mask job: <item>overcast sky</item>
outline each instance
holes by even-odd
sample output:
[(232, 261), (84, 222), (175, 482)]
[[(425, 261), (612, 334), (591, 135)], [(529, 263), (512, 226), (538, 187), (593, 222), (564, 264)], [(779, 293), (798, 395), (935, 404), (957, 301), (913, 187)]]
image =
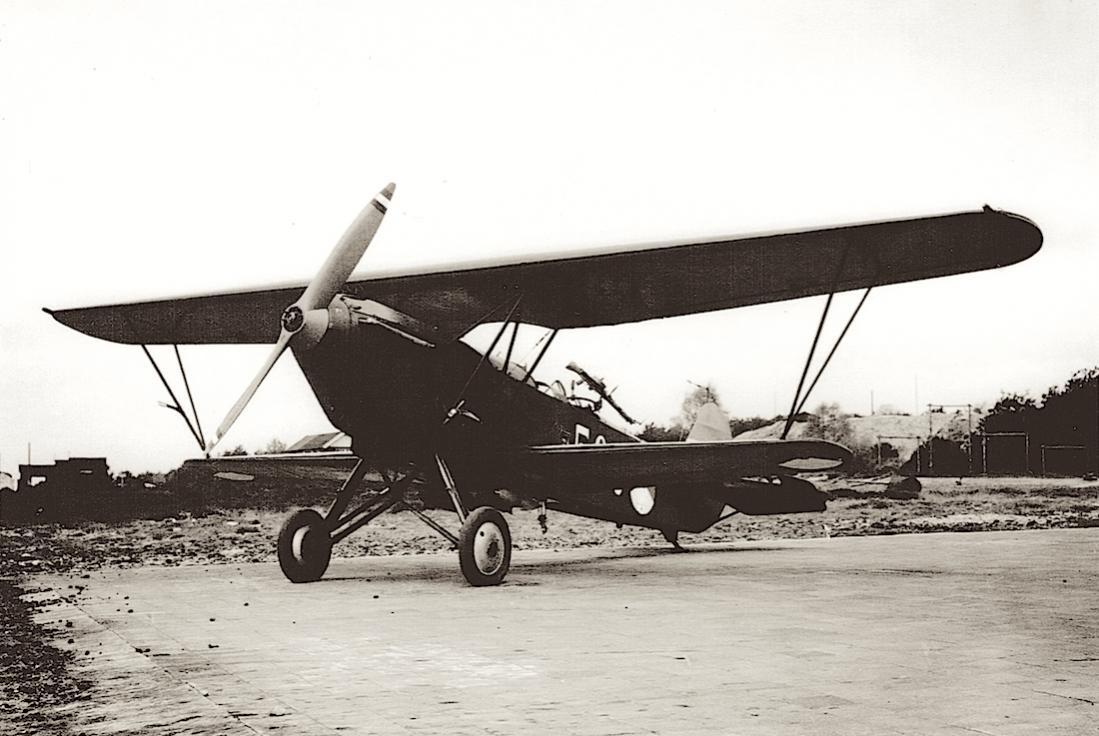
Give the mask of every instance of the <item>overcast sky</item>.
[[(758, 3), (709, 2), (233, 3), (5, 2), (0, 9), (0, 468), (14, 472), (31, 441), (35, 460), (105, 454), (113, 470), (169, 469), (198, 451), (179, 418), (156, 404), (166, 396), (138, 347), (101, 342), (60, 326), (39, 310), (308, 279), (361, 206), (389, 180), (399, 184), (393, 206), (360, 271), (703, 235), (727, 235), (995, 207), (1025, 214), (1042, 227), (1046, 244), (1037, 257), (1007, 269), (875, 290), (810, 403), (837, 401), (849, 411), (868, 413), (871, 399), (909, 412), (924, 403), (994, 402), (1003, 390), (1039, 393), (1081, 368), (1099, 364), (1099, 232), (1095, 214), (1099, 177), (1099, 6), (1092, 2)], [(616, 398), (633, 414), (664, 422), (674, 415), (690, 381), (715, 383), (728, 409), (740, 416), (783, 413), (791, 399), (824, 297), (817, 298), (655, 322), (561, 333), (542, 377), (573, 359), (619, 388)], [(293, 359), (284, 358), (225, 441), (251, 449), (329, 427)], [(204, 346), (183, 349), (203, 423), (215, 427), (266, 356), (266, 347)], [(838, 305), (833, 336), (858, 295), (849, 293)]]

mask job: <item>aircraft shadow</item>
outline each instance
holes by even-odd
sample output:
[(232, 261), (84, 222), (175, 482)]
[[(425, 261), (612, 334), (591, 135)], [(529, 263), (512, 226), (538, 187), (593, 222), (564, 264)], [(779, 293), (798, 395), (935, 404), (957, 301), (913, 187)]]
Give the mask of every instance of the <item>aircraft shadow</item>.
[[(572, 572), (619, 561), (623, 562), (653, 558), (676, 557), (700, 559), (706, 557), (734, 555), (753, 552), (780, 553), (793, 549), (769, 543), (768, 545), (711, 548), (707, 547), (687, 547), (683, 550), (659, 547), (649, 548), (617, 548), (602, 550), (595, 554), (581, 558), (569, 558), (542, 560), (531, 562), (520, 560), (512, 564), (511, 577), (500, 587), (538, 585), (538, 580), (516, 580), (514, 576), (541, 575)], [(358, 581), (365, 582), (377, 580), (432, 581), (452, 583), (466, 588), (456, 568), (457, 559), (440, 555), (433, 557), (438, 564), (399, 571), (381, 571), (359, 575), (329, 575), (312, 584), (319, 584)], [(356, 558), (360, 561), (370, 558)]]

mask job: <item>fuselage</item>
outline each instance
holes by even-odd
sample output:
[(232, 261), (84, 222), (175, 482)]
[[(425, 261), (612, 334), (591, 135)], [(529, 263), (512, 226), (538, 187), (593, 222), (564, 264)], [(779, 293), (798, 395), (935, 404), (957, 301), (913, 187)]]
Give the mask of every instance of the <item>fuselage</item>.
[[(726, 514), (730, 489), (762, 485), (754, 481), (731, 479), (640, 487), (614, 486), (601, 481), (532, 472), (528, 463), (519, 460), (529, 448), (564, 444), (639, 443), (638, 439), (602, 420), (592, 409), (554, 395), (518, 370), (518, 378), (457, 339), (435, 344), (389, 321), (363, 317), (352, 299), (334, 307), (334, 326), (314, 348), (294, 354), (330, 422), (351, 436), (353, 453), (378, 469), (401, 472), (414, 465), (422, 471), (435, 468), (434, 455), (443, 457), (469, 506), (486, 505), (507, 511), (518, 505), (536, 505), (617, 523), (649, 527), (667, 532), (703, 531)], [(425, 472), (420, 499), (427, 508), (452, 508), (448, 494), (432, 473)], [(759, 491), (773, 497), (778, 489), (769, 485)]]
[(466, 487), (472, 490), (507, 488), (516, 484), (505, 459), (518, 450), (541, 445), (638, 441), (631, 435), (605, 422), (587, 406), (579, 406), (550, 394), (532, 380), (520, 381), (459, 340), (435, 345), (411, 338), (380, 324), (353, 321), (349, 327), (330, 330), (315, 348), (295, 355), (320, 404), (331, 422), (352, 437), (354, 453), (380, 468), (397, 469), (430, 459), (436, 452), (442, 454)]

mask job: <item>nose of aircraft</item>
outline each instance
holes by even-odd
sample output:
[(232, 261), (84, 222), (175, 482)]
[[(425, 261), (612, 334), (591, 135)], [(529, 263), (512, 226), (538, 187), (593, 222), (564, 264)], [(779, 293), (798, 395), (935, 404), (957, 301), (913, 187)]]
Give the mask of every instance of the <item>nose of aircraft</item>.
[(345, 284), (358, 264), (377, 231), (390, 205), (395, 189), (395, 183), (388, 183), (362, 210), (341, 237), (301, 296), (282, 312), (280, 337), (255, 377), (221, 423), (206, 451), (212, 451), (235, 422), (286, 348), (292, 345), (297, 350), (307, 350), (316, 345), (323, 336), (329, 324), (328, 307), (340, 288)]

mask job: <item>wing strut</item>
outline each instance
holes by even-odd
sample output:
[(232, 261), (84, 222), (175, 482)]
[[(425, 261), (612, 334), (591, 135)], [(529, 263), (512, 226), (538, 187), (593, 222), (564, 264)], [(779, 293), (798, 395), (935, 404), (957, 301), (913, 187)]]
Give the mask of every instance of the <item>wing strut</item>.
[(848, 320), (825, 360), (798, 405), (794, 415), (798, 414), (802, 412), (810, 394), (816, 385), (835, 353), (855, 318), (861, 309), (873, 287), (866, 288), (858, 304)]
[(187, 393), (192, 413), (200, 442), (205, 449), (206, 445), (204, 435), (199, 417), (187, 376), (181, 357), (178, 345), (173, 344), (173, 347), (184, 385), (185, 389)]
[(173, 345), (186, 390), (194, 417), (194, 423), (181, 405), (169, 383), (145, 344), (140, 345), (146, 356), (169, 395), (173, 404), (161, 403), (164, 407), (176, 412), (181, 416), (205, 455), (209, 456), (189, 384), (177, 345)]
[(800, 378), (782, 434), (781, 439), (786, 439), (798, 414), (803, 410), (808, 398), (866, 300), (873, 285), (867, 287), (860, 301), (851, 315), (810, 385), (802, 396), (802, 391), (825, 323), (839, 282), (847, 262), (850, 251), (850, 245), (843, 251), (834, 276), (815, 335)]

